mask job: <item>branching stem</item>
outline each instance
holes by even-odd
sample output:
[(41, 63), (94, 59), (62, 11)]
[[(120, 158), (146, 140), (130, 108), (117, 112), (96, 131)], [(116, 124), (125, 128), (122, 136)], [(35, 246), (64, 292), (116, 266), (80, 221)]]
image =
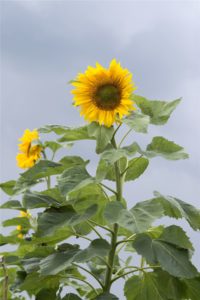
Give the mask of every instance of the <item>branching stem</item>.
[(96, 280), (100, 285), (103, 289), (103, 285), (101, 281), (91, 272), (87, 269), (75, 263), (71, 263), (76, 267), (79, 268), (91, 275), (95, 280), (96, 278)]

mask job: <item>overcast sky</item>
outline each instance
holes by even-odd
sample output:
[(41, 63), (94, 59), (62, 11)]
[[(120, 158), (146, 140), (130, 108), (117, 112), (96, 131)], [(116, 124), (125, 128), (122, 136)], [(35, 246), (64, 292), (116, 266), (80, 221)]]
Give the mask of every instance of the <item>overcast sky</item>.
[[(158, 158), (153, 159), (148, 170), (144, 176), (133, 183), (129, 183), (125, 193), (130, 207), (138, 201), (151, 198), (153, 190), (157, 190), (164, 194), (173, 195), (200, 208), (200, 186), (199, 182), (200, 174), (200, 132), (199, 128), (200, 110), (199, 94), (200, 74), (199, 58), (200, 48), (199, 34), (200, 26), (200, 1), (58, 1), (1, 1), (2, 15), (2, 27), (1, 52), (2, 56), (1, 129), (1, 181), (6, 181), (17, 177), (20, 170), (16, 167), (15, 157), (17, 152), (18, 139), (26, 128), (33, 129), (45, 124), (61, 124), (73, 126), (84, 124), (76, 108), (72, 106), (72, 98), (70, 94), (70, 86), (66, 83), (76, 76), (77, 72), (84, 71), (88, 65), (94, 65), (96, 60), (106, 67), (112, 58), (120, 59), (121, 64), (132, 72), (137, 88), (137, 93), (152, 99), (167, 100), (173, 100), (183, 96), (183, 101), (174, 113), (167, 125), (163, 127), (150, 127), (148, 136), (135, 136), (143, 145), (149, 142), (154, 135), (162, 135), (167, 138), (175, 141), (186, 148), (190, 156), (189, 160), (173, 162)], [(94, 149), (80, 142), (70, 153), (81, 155), (86, 158), (90, 158)], [(193, 232), (184, 221), (180, 223), (192, 236), (192, 240), (198, 249), (194, 256), (194, 263), (200, 267), (199, 257), (200, 251), (197, 241), (199, 234)], [(90, 166), (91, 173), (95, 169), (96, 161), (95, 156)], [(165, 220), (170, 223), (174, 220)], [(120, 294), (120, 300), (124, 297)]]

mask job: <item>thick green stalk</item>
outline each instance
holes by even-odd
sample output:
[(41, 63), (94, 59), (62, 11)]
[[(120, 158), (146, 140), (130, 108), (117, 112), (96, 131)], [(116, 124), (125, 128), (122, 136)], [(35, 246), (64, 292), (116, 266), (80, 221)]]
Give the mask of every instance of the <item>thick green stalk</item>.
[[(113, 226), (113, 232), (111, 240), (111, 249), (109, 253), (108, 260), (108, 266), (106, 274), (104, 289), (104, 292), (109, 292), (111, 287), (112, 281), (112, 276), (114, 263), (115, 257), (116, 248), (117, 244), (118, 228), (119, 227), (117, 223), (116, 222)], [(118, 160), (116, 163), (115, 161), (115, 165), (116, 185), (116, 197), (117, 201), (121, 201), (122, 199), (123, 180), (123, 176), (120, 175), (120, 168)], [(113, 137), (112, 142), (113, 145), (116, 149), (117, 147), (116, 143)]]

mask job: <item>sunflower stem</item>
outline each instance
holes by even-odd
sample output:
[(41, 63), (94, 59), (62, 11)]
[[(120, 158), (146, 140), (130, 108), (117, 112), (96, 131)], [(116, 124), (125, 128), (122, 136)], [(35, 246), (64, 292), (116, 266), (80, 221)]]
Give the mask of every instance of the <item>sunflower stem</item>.
[[(111, 248), (108, 257), (108, 265), (106, 273), (104, 288), (104, 292), (109, 292), (112, 284), (112, 276), (114, 264), (116, 253), (117, 242), (118, 232), (119, 227), (117, 223), (116, 222), (113, 226), (113, 233), (111, 239)], [(120, 168), (119, 161), (118, 161), (114, 163), (116, 179), (116, 191), (117, 189), (116, 200), (118, 201), (122, 201), (122, 195), (123, 185), (123, 181), (124, 177), (120, 175)], [(116, 142), (114, 138), (114, 136), (111, 141), (114, 148), (117, 148)]]

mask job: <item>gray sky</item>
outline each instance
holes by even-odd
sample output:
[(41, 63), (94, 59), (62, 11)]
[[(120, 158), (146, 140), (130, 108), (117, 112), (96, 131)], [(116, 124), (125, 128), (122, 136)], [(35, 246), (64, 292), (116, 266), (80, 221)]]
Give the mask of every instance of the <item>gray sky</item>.
[[(137, 93), (152, 99), (172, 100), (182, 96), (183, 100), (174, 113), (167, 125), (163, 127), (150, 127), (148, 136), (134, 136), (143, 145), (149, 142), (154, 135), (161, 135), (172, 140), (185, 147), (190, 155), (190, 160), (173, 162), (158, 158), (153, 159), (148, 170), (144, 176), (137, 181), (127, 184), (126, 196), (130, 207), (138, 201), (151, 198), (153, 190), (157, 190), (164, 194), (171, 194), (200, 208), (200, 163), (199, 98), (200, 69), (199, 62), (200, 44), (199, 40), (200, 18), (200, 1), (54, 1), (1, 1), (2, 17), (2, 35), (1, 44), (2, 64), (1, 143), (1, 181), (5, 181), (16, 177), (20, 170), (16, 166), (15, 158), (17, 151), (17, 140), (22, 134), (25, 128), (33, 129), (45, 124), (61, 124), (74, 126), (84, 124), (77, 110), (71, 104), (72, 97), (69, 92), (71, 88), (66, 82), (75, 77), (78, 72), (84, 71), (88, 65), (94, 65), (96, 60), (106, 67), (114, 57), (132, 72), (137, 88)], [(192, 240), (197, 247), (197, 251), (194, 256), (194, 263), (200, 267), (200, 262), (198, 258), (200, 254), (200, 248), (197, 242), (199, 234), (192, 232), (184, 220), (181, 224), (192, 236)], [(90, 157), (94, 148), (88, 147), (80, 142), (70, 153), (82, 155), (86, 158)], [(96, 161), (95, 156), (89, 170), (94, 171)], [(173, 220), (166, 220), (167, 223), (177, 223)], [(120, 294), (120, 300), (124, 297)]]

